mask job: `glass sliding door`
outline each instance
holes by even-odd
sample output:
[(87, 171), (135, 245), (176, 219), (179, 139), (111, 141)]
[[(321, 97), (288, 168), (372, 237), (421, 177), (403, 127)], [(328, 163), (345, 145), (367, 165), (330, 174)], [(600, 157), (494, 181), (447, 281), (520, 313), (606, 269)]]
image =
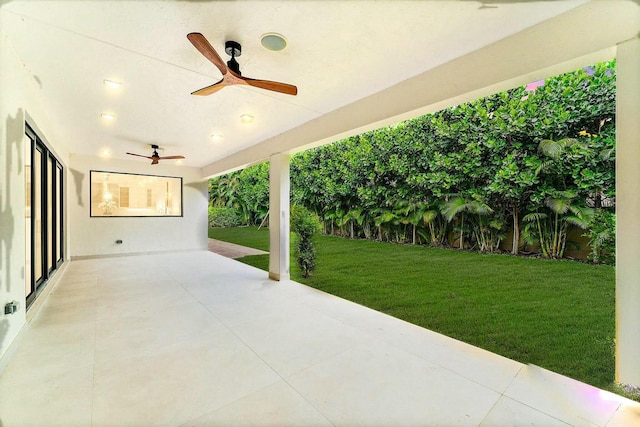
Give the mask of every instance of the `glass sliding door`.
[(56, 172), (55, 181), (56, 195), (55, 199), (56, 204), (55, 215), (55, 231), (56, 241), (55, 245), (56, 249), (56, 267), (62, 263), (63, 259), (63, 242), (62, 233), (63, 223), (62, 202), (63, 198), (62, 187), (63, 189), (62, 180), (62, 165), (56, 161)]
[(64, 232), (62, 218), (63, 194), (62, 190), (63, 168), (46, 145), (27, 123), (26, 128), (25, 160), (26, 209), (26, 258), (27, 272), (25, 276), (25, 292), (27, 307), (31, 305), (39, 293), (46, 285), (48, 280), (63, 261), (63, 236)]
[(34, 257), (34, 277), (36, 285), (43, 280), (44, 269), (44, 246), (42, 242), (44, 224), (42, 220), (42, 210), (43, 206), (42, 199), (43, 194), (42, 190), (43, 174), (43, 155), (41, 147), (36, 145), (34, 153), (33, 178), (32, 220), (34, 223), (33, 231), (34, 231), (32, 243), (35, 250)]
[(25, 278), (25, 295), (28, 301), (34, 291), (33, 284), (33, 265), (32, 252), (33, 248), (32, 239), (33, 234), (32, 225), (32, 159), (35, 143), (28, 132), (25, 144), (25, 197), (26, 201), (25, 212), (25, 232), (26, 236), (25, 243), (26, 251), (25, 255), (26, 259)]
[(54, 231), (55, 231), (53, 226), (54, 222), (54, 171), (53, 173), (54, 165), (54, 160), (51, 155), (48, 156), (46, 168), (47, 172), (47, 180), (46, 184), (47, 192), (46, 217), (47, 218), (46, 231), (46, 242), (47, 264), (47, 270), (49, 273), (53, 271), (54, 267)]

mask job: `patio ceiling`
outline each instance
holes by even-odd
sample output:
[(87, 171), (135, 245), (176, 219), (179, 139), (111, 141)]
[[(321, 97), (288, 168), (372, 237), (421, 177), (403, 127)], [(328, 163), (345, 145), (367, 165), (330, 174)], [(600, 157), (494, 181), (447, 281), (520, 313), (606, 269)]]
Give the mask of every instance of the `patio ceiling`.
[[(125, 152), (150, 153), (149, 144), (159, 144), (166, 155), (185, 154), (184, 165), (203, 168), (203, 176), (213, 175), (264, 159), (272, 152), (290, 151), (456, 102), (456, 95), (478, 93), (503, 81), (519, 85), (543, 76), (549, 66), (612, 47), (622, 34), (633, 33), (635, 1), (591, 2), (587, 0), (547, 1), (293, 1), (26, 1), (2, 2), (0, 29), (16, 49), (56, 127), (52, 137), (70, 153), (98, 156), (107, 149), (113, 157), (146, 162), (127, 156)], [(220, 80), (220, 73), (185, 39), (188, 32), (202, 32), (226, 61), (224, 42), (231, 39), (240, 42), (244, 49), (238, 61), (245, 76), (295, 84), (300, 92), (295, 97), (243, 86), (234, 86), (207, 97), (190, 96), (190, 92)], [(269, 52), (260, 46), (261, 35), (274, 31), (285, 36), (290, 45), (281, 52)], [(103, 84), (104, 78), (124, 83), (120, 89), (110, 92)], [(594, 28), (592, 20), (601, 19), (608, 13), (608, 25)], [(256, 117), (251, 124), (242, 124), (239, 116), (246, 113)], [(106, 122), (100, 113), (115, 113), (117, 120)], [(220, 142), (212, 141), (211, 134), (223, 135)]]

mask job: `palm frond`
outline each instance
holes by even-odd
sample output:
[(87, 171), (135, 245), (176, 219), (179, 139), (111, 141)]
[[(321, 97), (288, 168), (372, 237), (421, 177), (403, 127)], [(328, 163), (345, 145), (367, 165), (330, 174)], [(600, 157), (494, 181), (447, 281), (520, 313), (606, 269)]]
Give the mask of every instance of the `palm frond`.
[(571, 199), (567, 198), (559, 197), (554, 198), (550, 197), (545, 200), (545, 205), (551, 209), (554, 213), (559, 214), (565, 214), (569, 209), (571, 203)]
[(422, 220), (427, 224), (432, 223), (437, 217), (439, 212), (436, 210), (429, 210), (425, 212), (424, 212), (422, 216)]
[(551, 139), (547, 139), (541, 141), (538, 146), (538, 150), (546, 156), (554, 159), (558, 159), (561, 155), (564, 150), (564, 145), (557, 141), (549, 140)]
[(526, 215), (522, 218), (523, 222), (535, 222), (539, 220), (543, 220), (548, 218), (548, 214), (541, 212), (533, 212)]
[(463, 198), (458, 196), (451, 199), (444, 203), (443, 204), (441, 212), (448, 222), (450, 222), (456, 217), (458, 213), (463, 212), (467, 207), (467, 203)]

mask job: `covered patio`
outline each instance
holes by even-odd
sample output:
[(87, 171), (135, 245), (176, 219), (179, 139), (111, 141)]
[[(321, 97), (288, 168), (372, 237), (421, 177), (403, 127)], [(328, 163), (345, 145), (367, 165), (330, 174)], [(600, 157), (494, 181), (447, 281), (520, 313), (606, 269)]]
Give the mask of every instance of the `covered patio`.
[(40, 425), (80, 426), (137, 425), (267, 425), (318, 426), (394, 425), (493, 426), (518, 425), (553, 426), (629, 426), (638, 423), (640, 404), (531, 365), (524, 365), (294, 282), (276, 282), (266, 279), (264, 272), (208, 251), (77, 260), (69, 264), (54, 285), (40, 310), (21, 337), (19, 346), (0, 378), (0, 421), (7, 426)]
[[(290, 2), (270, 1), (0, 1), (0, 235), (0, 303), (8, 314), (0, 315), (0, 425), (525, 425), (639, 425), (639, 405), (539, 368), (512, 361), (289, 281), (289, 158), (296, 152), (602, 61), (617, 58), (617, 201), (616, 382), (640, 386), (640, 274), (639, 169), (640, 153), (640, 7), (636, 0), (492, 1), (466, 0), (436, 1)], [(266, 160), (270, 165), (270, 262), (268, 274), (207, 251), (207, 179)], [(178, 178), (181, 183), (180, 216), (97, 218), (90, 214), (92, 171)], [(240, 60), (247, 75), (298, 84), (298, 97), (246, 87), (227, 88), (205, 99), (189, 93), (220, 79), (219, 71), (186, 40), (187, 33), (201, 31), (221, 53), (226, 40), (242, 41), (246, 54)], [(157, 143), (171, 155), (185, 155), (184, 162), (154, 164), (127, 153), (148, 154)], [(287, 36), (291, 47), (279, 53), (261, 47), (261, 37), (277, 31)], [(257, 120), (248, 126), (239, 119), (247, 113)], [(113, 91), (107, 83), (123, 83)]]

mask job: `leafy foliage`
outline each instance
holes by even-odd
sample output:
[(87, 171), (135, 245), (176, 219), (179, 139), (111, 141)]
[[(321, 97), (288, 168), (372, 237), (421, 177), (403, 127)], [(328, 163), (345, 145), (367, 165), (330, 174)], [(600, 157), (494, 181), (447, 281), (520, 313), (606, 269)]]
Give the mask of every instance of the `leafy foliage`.
[(291, 208), (290, 222), (291, 230), (297, 235), (296, 256), (297, 262), (303, 277), (306, 278), (310, 277), (315, 267), (315, 249), (313, 243), (313, 237), (320, 231), (321, 227), (319, 217), (304, 207), (299, 205), (293, 205)]
[(585, 236), (590, 238), (589, 243), (591, 250), (589, 259), (596, 263), (615, 264), (615, 214), (600, 209), (590, 220), (588, 231)]
[[(606, 62), (548, 79), (534, 90), (519, 87), (391, 126), (365, 133), (297, 154), (291, 161), (292, 203), (304, 206), (320, 217), (324, 233), (349, 237), (438, 246), (456, 245), (461, 248), (492, 252), (502, 247), (516, 254), (526, 245), (529, 251), (540, 245), (541, 256), (562, 257), (567, 246), (566, 237), (573, 228), (583, 228), (588, 234), (594, 224), (590, 217), (612, 209), (615, 191), (615, 61)], [(235, 207), (246, 224), (259, 224), (268, 209), (268, 165), (262, 164), (212, 180), (211, 187), (212, 205)]]
[(208, 210), (208, 217), (209, 227), (233, 227), (241, 225), (242, 221), (240, 216), (236, 210), (232, 208), (222, 207), (212, 207), (210, 206)]

